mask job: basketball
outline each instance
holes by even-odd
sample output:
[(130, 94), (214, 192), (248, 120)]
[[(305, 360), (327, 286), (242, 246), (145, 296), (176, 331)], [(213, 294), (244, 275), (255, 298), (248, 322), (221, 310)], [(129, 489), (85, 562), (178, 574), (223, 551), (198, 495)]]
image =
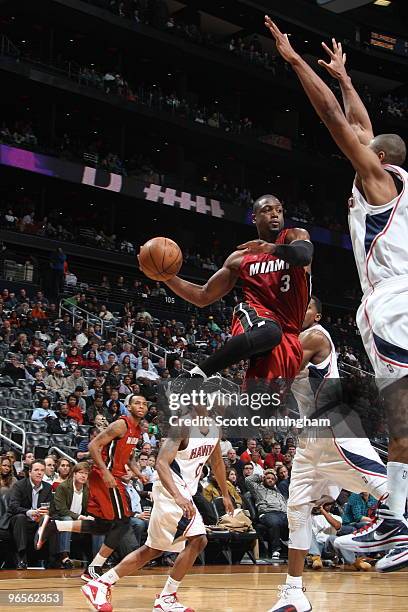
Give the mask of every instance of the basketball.
[(170, 279), (178, 273), (181, 267), (183, 260), (182, 253), (179, 246), (171, 239), (163, 237), (156, 237), (151, 239), (141, 246), (139, 256), (139, 265), (144, 274), (150, 278), (157, 281), (166, 281)]

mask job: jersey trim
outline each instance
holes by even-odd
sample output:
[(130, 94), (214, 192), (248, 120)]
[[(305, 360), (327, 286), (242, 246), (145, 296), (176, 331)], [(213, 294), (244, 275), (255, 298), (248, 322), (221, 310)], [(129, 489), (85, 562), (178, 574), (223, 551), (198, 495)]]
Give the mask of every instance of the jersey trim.
[(403, 364), (408, 365), (408, 350), (393, 344), (383, 339), (373, 332), (372, 331), (375, 345), (379, 353), (393, 361), (394, 359), (394, 363)]
[[(405, 191), (405, 183), (403, 180), (403, 188), (393, 208), (392, 209), (392, 213), (383, 231), (379, 233), (373, 241), (370, 248), (366, 261), (366, 276), (369, 284), (373, 289), (373, 284), (370, 279), (368, 269), (368, 265), (370, 258), (373, 254), (373, 250), (375, 245), (379, 238), (385, 235), (391, 224), (394, 217), (396, 211), (400, 203)], [(397, 171), (394, 173), (403, 178), (401, 174)]]
[(366, 215), (365, 224), (366, 222), (366, 232), (364, 241), (366, 256), (370, 250), (373, 241), (377, 235), (383, 231), (388, 221), (392, 211), (392, 207), (390, 209), (381, 213), (374, 215)]
[(371, 459), (364, 456), (347, 451), (337, 443), (336, 439), (333, 439), (334, 444), (340, 454), (347, 464), (356, 470), (367, 475), (386, 478), (386, 467)]

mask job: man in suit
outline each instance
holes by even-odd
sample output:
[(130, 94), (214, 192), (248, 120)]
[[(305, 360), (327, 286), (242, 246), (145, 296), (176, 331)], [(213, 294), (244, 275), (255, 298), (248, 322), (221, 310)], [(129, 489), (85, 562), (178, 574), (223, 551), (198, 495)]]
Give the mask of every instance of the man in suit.
[[(9, 523), (12, 531), (17, 553), (17, 569), (26, 569), (27, 565), (27, 551), (28, 543), (33, 541), (35, 532), (38, 528), (38, 523), (41, 517), (49, 512), (48, 507), (41, 507), (41, 504), (51, 503), (52, 495), (52, 490), (51, 485), (43, 481), (43, 477), (45, 473), (45, 462), (42, 460), (35, 460), (29, 467), (29, 473), (28, 477), (21, 480), (14, 484), (10, 492), (8, 508)], [(50, 551), (52, 547), (50, 544)]]

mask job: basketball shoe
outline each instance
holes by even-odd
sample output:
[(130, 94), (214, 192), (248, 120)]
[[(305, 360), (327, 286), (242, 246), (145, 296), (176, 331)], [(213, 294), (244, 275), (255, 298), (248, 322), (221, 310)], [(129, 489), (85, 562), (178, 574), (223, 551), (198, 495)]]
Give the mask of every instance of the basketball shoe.
[(34, 538), (34, 547), (37, 551), (41, 549), (52, 534), (56, 534), (57, 532), (55, 521), (48, 516), (50, 515), (44, 515), (39, 523), (39, 527), (36, 532)]
[(170, 382), (170, 393), (180, 395), (184, 393), (188, 393), (190, 394), (194, 391), (198, 392), (202, 391), (206, 394), (214, 393), (222, 389), (222, 377), (218, 374), (206, 377), (198, 373), (193, 373), (185, 371)]
[(398, 546), (408, 545), (408, 524), (406, 519), (397, 517), (385, 505), (381, 505), (377, 511), (375, 518), (366, 526), (355, 532), (336, 538), (335, 544), (362, 555), (390, 550)]
[(380, 572), (389, 572), (396, 571), (408, 566), (408, 545), (398, 545), (389, 551), (385, 556), (376, 563), (375, 569)]
[(279, 586), (279, 598), (275, 606), (267, 612), (309, 612), (312, 610), (312, 606), (304, 593), (306, 589), (291, 586), (287, 584)]
[(85, 570), (81, 576), (81, 579), (87, 582), (90, 581), (97, 580), (103, 575), (104, 571), (102, 567), (89, 565), (87, 569)]
[(81, 591), (97, 612), (112, 612), (111, 595), (111, 586), (100, 581), (96, 580), (90, 580), (86, 585), (81, 586)]
[(176, 593), (172, 593), (174, 594), (157, 595), (152, 612), (194, 612), (193, 608), (183, 606), (178, 600)]

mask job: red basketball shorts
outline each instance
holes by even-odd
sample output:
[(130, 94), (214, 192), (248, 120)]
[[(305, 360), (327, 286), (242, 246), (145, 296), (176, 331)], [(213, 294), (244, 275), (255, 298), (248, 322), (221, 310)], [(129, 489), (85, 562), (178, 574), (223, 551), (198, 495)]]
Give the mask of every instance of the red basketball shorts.
[(97, 468), (93, 468), (90, 473), (88, 482), (89, 486), (89, 497), (87, 509), (88, 514), (102, 519), (109, 520), (123, 519), (132, 515), (129, 499), (124, 485), (119, 478), (115, 478), (117, 484), (116, 488), (108, 488), (104, 482), (101, 473)]
[[(271, 380), (279, 378), (293, 380), (299, 372), (303, 354), (301, 344), (297, 335), (290, 333), (283, 333), (281, 342), (269, 353), (261, 356), (252, 358), (248, 369), (245, 376), (249, 379), (262, 379)], [(242, 333), (250, 333), (250, 325), (267, 318), (258, 315), (254, 308), (247, 305), (246, 310), (245, 317), (241, 318), (234, 314), (232, 321), (232, 335), (236, 336)], [(271, 316), (270, 320), (274, 320)]]

